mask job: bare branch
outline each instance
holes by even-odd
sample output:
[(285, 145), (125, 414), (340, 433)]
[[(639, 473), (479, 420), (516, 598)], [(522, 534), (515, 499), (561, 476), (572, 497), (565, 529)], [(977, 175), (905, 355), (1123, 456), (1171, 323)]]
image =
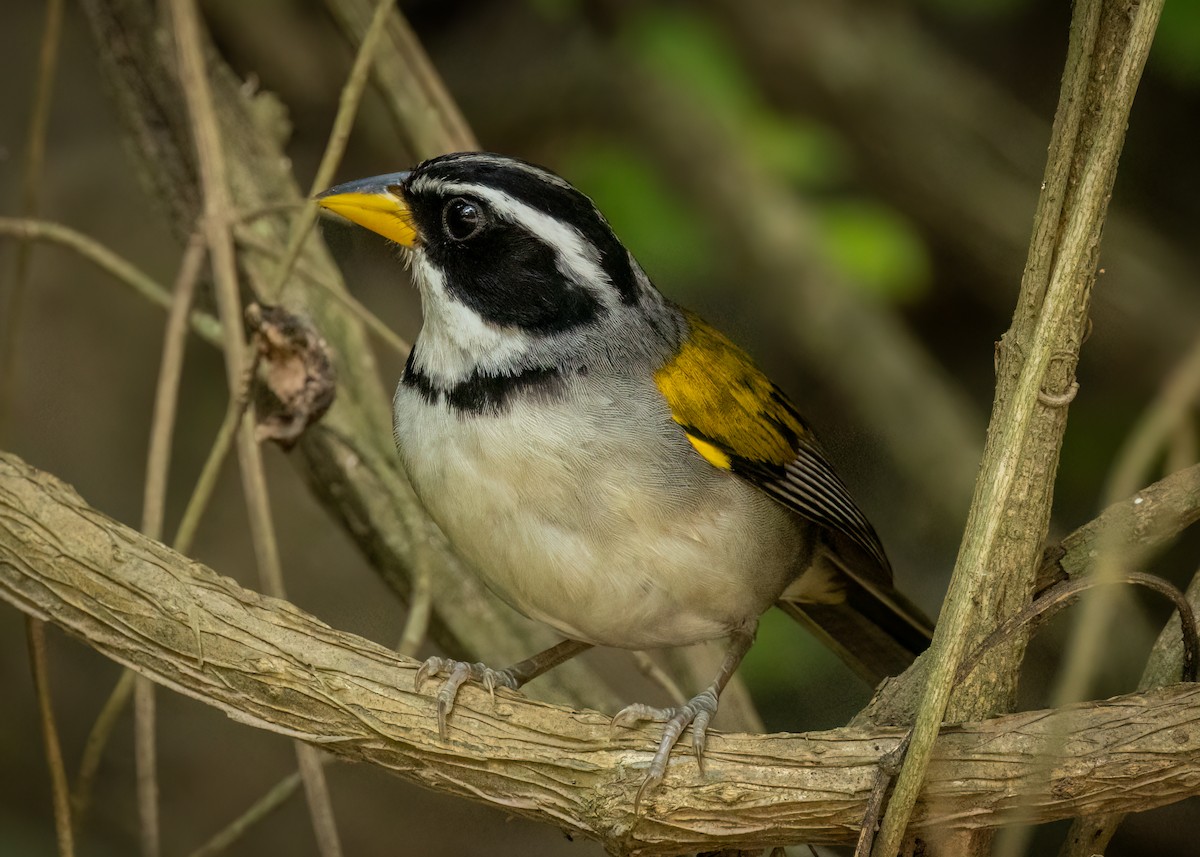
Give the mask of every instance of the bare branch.
[[(0, 237), (15, 237), (27, 241), (45, 241), (59, 244), (73, 250), (151, 302), (168, 310), (172, 302), (170, 292), (134, 265), (95, 240), (73, 229), (53, 222), (31, 219), (0, 217)], [(219, 345), (221, 334), (219, 323), (210, 315), (194, 311), (190, 316), (192, 328), (199, 336), (211, 344)]]
[[(485, 690), (464, 688), (448, 744), (438, 740), (433, 701), (410, 690), (417, 664), (369, 641), (332, 629), (287, 603), (253, 593), (92, 510), (68, 486), (4, 453), (0, 457), (0, 598), (60, 625), (109, 657), (247, 723), (309, 742), (339, 756), (375, 764), (409, 780), (563, 827), (627, 851), (656, 855), (716, 847), (764, 847), (800, 841), (851, 842), (857, 835), (881, 758), (900, 742), (901, 731), (841, 729), (805, 735), (716, 735), (711, 739), (705, 779), (686, 753), (673, 758), (666, 787), (647, 801), (643, 818), (631, 817), (633, 798), (656, 744), (651, 729), (610, 734), (607, 716), (564, 709), (500, 690), (494, 707)], [(942, 730), (914, 818), (915, 828), (975, 829), (1003, 824), (1011, 807), (1028, 806), (1036, 822), (1086, 813), (1147, 809), (1189, 796), (1200, 786), (1200, 688), (1187, 685), (1053, 712), (1028, 712)], [(1036, 779), (1049, 756), (1050, 780)]]
[(353, 66), (339, 98), (339, 108), (324, 152), (309, 191), (309, 197), (297, 220), (293, 222), (281, 263), (272, 285), (267, 292), (267, 300), (276, 301), (299, 256), (303, 244), (317, 219), (318, 204), (310, 197), (329, 186), (343, 155), (367, 82), (371, 62), (384, 31), (384, 26), (395, 5), (395, 0), (377, 0), (370, 23), (355, 56)]
[(1117, 550), (1127, 563), (1134, 566), (1142, 564), (1169, 545), (1180, 532), (1200, 520), (1200, 465), (1194, 465), (1164, 478), (1105, 509), (1098, 517), (1068, 535), (1056, 546), (1047, 551), (1038, 574), (1037, 591), (1042, 591), (1059, 580), (1088, 573), (1093, 563), (1102, 537)]
[(155, 696), (156, 689), (152, 681), (144, 675), (137, 675), (134, 684), (134, 751), (140, 844), (142, 857), (159, 857), (161, 850), (159, 799), (156, 734), (157, 710)]
[(82, 828), (84, 819), (90, 806), (94, 783), (106, 748), (113, 731), (132, 695), (135, 676), (131, 670), (123, 670), (90, 730), (84, 746), (71, 797), (71, 806), (74, 826), (77, 832)]
[[(202, 230), (197, 229), (189, 241), (179, 268), (166, 326), (147, 454), (147, 465), (143, 491), (142, 532), (151, 538), (161, 541), (171, 450), (178, 405), (178, 396), (188, 329), (188, 319), (205, 255), (205, 246)], [(153, 683), (139, 675), (134, 686), (134, 749), (139, 820), (141, 829), (142, 854), (146, 857), (157, 857), (161, 853), (158, 780), (156, 757), (156, 703)]]
[[(418, 160), (449, 152), (479, 149), (479, 143), (403, 16), (394, 10), (389, 16), (386, 28), (386, 49), (375, 52), (372, 67), (373, 80), (407, 140), (409, 152)], [(350, 43), (357, 45), (365, 42), (373, 13), (372, 0), (326, 0), (326, 6)]]
[[(40, 46), (33, 107), (26, 143), (26, 157), (22, 175), (21, 198), (21, 216), (28, 218), (36, 216), (39, 210), (45, 158), (46, 138), (60, 46), (64, 0), (50, 0), (46, 5), (46, 17)], [(32, 247), (28, 239), (19, 243), (7, 297), (0, 301), (0, 386), (0, 438), (7, 427), (7, 420), (14, 390), (19, 353), (18, 348)]]
[(26, 618), (26, 625), (29, 653), (51, 786), (58, 853), (59, 857), (71, 857), (75, 854), (69, 790), (53, 708), (49, 684), (45, 639), (45, 621), (30, 613)]
[(981, 716), (1011, 706), (1023, 646), (1021, 640), (988, 656), (989, 669), (977, 671), (974, 681), (956, 684), (958, 665), (969, 646), (1027, 603), (1035, 581), (1036, 558), (1048, 528), (1055, 472), (1066, 419), (1066, 408), (1045, 402), (1042, 393), (1058, 396), (1073, 386), (1075, 365), (1084, 334), (1102, 228), (1133, 99), (1162, 5), (1161, 0), (1131, 4), (1121, 0), (1081, 0), (1074, 9), (1067, 60), (1042, 191), (1013, 324), (1002, 339), (992, 420), (965, 533), (930, 652), (930, 678), (915, 720), (912, 742), (872, 853), (891, 857), (899, 849), (929, 761), (937, 731), (947, 712), (953, 720)]
[[(181, 83), (187, 105), (199, 162), (204, 204), (204, 221), (214, 278), (218, 309), (222, 324), (229, 396), (235, 399), (249, 359), (242, 324), (242, 311), (232, 227), (234, 210), (225, 163), (225, 155), (204, 57), (198, 10), (193, 0), (175, 0), (171, 7)], [(284, 598), (284, 582), (276, 535), (271, 518), (266, 479), (251, 405), (238, 424), (235, 438), (259, 576), (264, 590), (277, 597)], [(318, 848), (323, 857), (341, 857), (342, 852), (323, 771), (312, 747), (297, 743), (296, 750)]]
[(264, 819), (278, 808), (300, 788), (301, 780), (299, 772), (295, 771), (283, 778), (242, 814), (192, 853), (188, 857), (216, 857), (237, 841), (256, 824)]

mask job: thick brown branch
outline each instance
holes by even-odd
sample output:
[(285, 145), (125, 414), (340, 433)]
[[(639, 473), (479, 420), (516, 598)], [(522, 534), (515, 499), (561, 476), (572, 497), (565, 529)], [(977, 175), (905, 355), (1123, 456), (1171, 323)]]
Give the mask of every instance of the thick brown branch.
[[(361, 638), (336, 631), (287, 603), (255, 594), (90, 509), (68, 486), (9, 455), (0, 455), (0, 598), (63, 627), (111, 658), (251, 725), (299, 738), (343, 756), (378, 765), (410, 780), (545, 821), (603, 841), (608, 847), (643, 853), (673, 853), (717, 846), (761, 847), (798, 841), (849, 842), (855, 838), (881, 756), (897, 745), (899, 730), (839, 730), (805, 735), (713, 736), (703, 779), (686, 751), (673, 760), (667, 786), (650, 800), (641, 819), (630, 816), (634, 794), (655, 745), (649, 729), (609, 734), (608, 719), (499, 692), (494, 708), (484, 691), (464, 690), (448, 743), (439, 742), (431, 700), (411, 691), (414, 662)], [(1082, 813), (1140, 810), (1182, 799), (1200, 789), (1200, 687), (1187, 685), (1053, 712), (1030, 712), (944, 730), (939, 739), (914, 824), (969, 829), (1001, 825), (1009, 809), (1020, 805), (1027, 820), (1044, 821)]]

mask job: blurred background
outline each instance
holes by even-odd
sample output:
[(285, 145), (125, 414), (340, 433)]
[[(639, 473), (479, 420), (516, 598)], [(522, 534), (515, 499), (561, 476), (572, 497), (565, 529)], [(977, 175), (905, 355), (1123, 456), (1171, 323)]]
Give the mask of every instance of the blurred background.
[[(991, 402), (994, 343), (1006, 329), (1018, 289), (1065, 52), (1070, 3), (1039, 0), (705, 0), (693, 3), (550, 0), (442, 2), (399, 3), (484, 147), (549, 165), (593, 197), (662, 291), (723, 327), (797, 400), (888, 547), (901, 587), (936, 615), (964, 522)], [(1105, 236), (1090, 339), (1085, 346), (1056, 489), (1053, 540), (1095, 516), (1111, 463), (1132, 426), (1200, 331), (1200, 159), (1200, 3), (1168, 2), (1132, 117)], [(112, 517), (137, 525), (164, 315), (63, 249), (35, 246), (12, 374), (13, 394), (0, 445), (64, 479)], [(47, 146), (41, 213), (96, 238), (169, 284), (181, 250), (128, 155), (84, 15), (68, 3)], [(218, 49), (251, 86), (278, 94), (294, 126), (288, 149), (302, 187), (312, 180), (353, 54), (319, 0), (207, 0), (202, 6)], [(195, 702), (161, 692), (159, 745), (165, 853), (188, 854), (295, 766), (288, 740), (233, 723)], [(569, 843), (555, 830), (419, 789), (366, 767), (335, 764), (327, 769), (346, 854), (601, 854), (593, 843)], [(340, 529), (316, 504), (279, 449), (265, 453), (291, 600), (330, 624), (394, 646), (405, 612)], [(52, 854), (54, 827), (20, 613), (0, 605), (0, 855)], [(742, 670), (770, 730), (806, 731), (843, 725), (871, 692), (782, 615), (770, 615)], [(44, 7), (6, 3), (0, 22), (0, 215), (16, 214)], [(218, 353), (202, 344), (188, 350), (167, 511), (172, 532), (225, 408), (225, 378)], [(373, 235), (329, 222), (323, 230), (355, 294), (409, 341), (419, 329), (419, 308), (391, 249)], [(73, 771), (88, 730), (120, 671), (115, 665), (51, 629), (51, 677), (68, 770)], [(138, 847), (131, 738), (127, 723), (107, 753), (79, 853), (125, 855)], [(193, 550), (198, 559), (249, 586), (257, 583), (237, 474), (230, 466)], [(338, 181), (407, 168), (415, 158), (374, 92), (367, 94)], [(1112, 632), (1098, 695), (1132, 691), (1167, 610), (1150, 601), (1132, 602)], [(1195, 799), (1127, 820), (1109, 854), (1200, 854), (1193, 831), (1200, 807)], [(296, 796), (226, 854), (316, 854), (302, 799)], [(1035, 640), (1022, 675), (1023, 705), (1043, 705), (1070, 613)], [(1192, 533), (1152, 568), (1185, 587), (1195, 571), (1200, 542)], [(1162, 460), (1161, 473), (1196, 461), (1195, 423), (1186, 422)], [(14, 252), (0, 241), (0, 307), (7, 307)], [(380, 364), (390, 387), (403, 359), (380, 349)], [(1062, 826), (1040, 832), (1035, 848), (1054, 849)]]

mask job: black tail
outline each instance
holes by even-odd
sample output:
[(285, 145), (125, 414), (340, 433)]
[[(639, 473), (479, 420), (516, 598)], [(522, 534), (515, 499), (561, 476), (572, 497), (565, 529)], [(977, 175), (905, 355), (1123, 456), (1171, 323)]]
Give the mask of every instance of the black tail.
[(920, 609), (894, 588), (875, 585), (864, 585), (854, 578), (842, 575), (845, 598), (838, 603), (808, 603), (783, 599), (777, 605), (804, 626), (832, 650), (859, 675), (874, 686), (884, 678), (902, 673), (930, 644), (934, 625)]

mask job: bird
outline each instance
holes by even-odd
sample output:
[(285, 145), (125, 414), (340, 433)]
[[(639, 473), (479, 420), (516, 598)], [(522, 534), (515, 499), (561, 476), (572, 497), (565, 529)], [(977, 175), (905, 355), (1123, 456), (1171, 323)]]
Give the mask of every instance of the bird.
[(645, 651), (728, 637), (727, 650), (712, 683), (682, 705), (659, 708), (635, 702), (613, 717), (614, 727), (657, 721), (664, 729), (637, 796), (662, 784), (673, 747), (690, 726), (695, 756), (702, 767), (707, 731), (723, 690), (752, 644), (761, 614), (777, 603), (872, 683), (902, 671), (931, 642), (932, 622), (895, 587), (883, 544), (791, 399), (729, 337), (659, 292), (591, 199), (553, 171), (525, 161), (488, 152), (460, 152), (427, 159), (412, 169), (340, 184), (316, 196), (319, 206), (397, 243), (421, 298), (422, 324), (393, 397), (394, 435), (401, 462), (420, 501), (471, 570), (507, 605), (562, 634), (563, 642), (503, 670), (434, 656), (421, 664), (414, 685), (445, 675), (437, 697), (438, 728), (444, 740), (458, 690), (467, 681), (513, 690), (594, 645)]

